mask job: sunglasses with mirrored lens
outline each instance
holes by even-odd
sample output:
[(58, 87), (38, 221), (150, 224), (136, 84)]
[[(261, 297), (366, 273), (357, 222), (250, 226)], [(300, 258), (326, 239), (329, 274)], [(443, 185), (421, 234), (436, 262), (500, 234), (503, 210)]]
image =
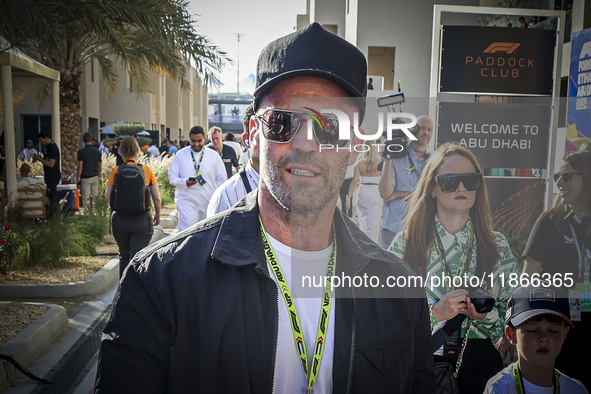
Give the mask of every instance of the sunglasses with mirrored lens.
[(571, 180), (573, 175), (580, 175), (580, 173), (579, 172), (565, 171), (561, 173), (554, 173), (553, 178), (556, 183), (558, 182), (561, 177), (565, 183), (569, 183)]
[(278, 143), (287, 143), (291, 141), (306, 121), (312, 122), (314, 134), (318, 143), (322, 145), (330, 145), (333, 147), (344, 147), (348, 145), (350, 138), (344, 139), (339, 139), (339, 124), (337, 116), (333, 114), (322, 114), (292, 110), (276, 109), (267, 109), (260, 115), (256, 115), (262, 124), (262, 129), (264, 137), (269, 140)]
[(442, 192), (447, 193), (455, 192), (461, 182), (462, 182), (467, 191), (474, 191), (479, 189), (482, 183), (483, 178), (482, 173), (468, 173), (464, 174), (449, 174), (439, 175), (434, 178), (435, 182), (440, 185)]

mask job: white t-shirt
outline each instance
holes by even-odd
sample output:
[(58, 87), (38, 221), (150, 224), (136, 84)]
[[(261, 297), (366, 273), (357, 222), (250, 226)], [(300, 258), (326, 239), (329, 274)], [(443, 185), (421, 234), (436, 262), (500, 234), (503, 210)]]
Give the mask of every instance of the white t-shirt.
[[(215, 190), (209, 201), (207, 209), (207, 217), (210, 217), (222, 211), (229, 209), (233, 206), (243, 197), (247, 194), (247, 191), (240, 173), (235, 174)], [(257, 189), (259, 184), (259, 174), (253, 167), (249, 161), (245, 167), (245, 171), (251, 190)]]
[(148, 149), (147, 151), (149, 152), (151, 157), (154, 158), (154, 157), (158, 157), (160, 153), (159, 149), (155, 145), (151, 145)]
[(243, 151), (239, 157), (239, 165), (242, 166), (246, 165), (249, 162), (250, 158), (250, 154), (249, 150), (245, 150), (244, 153)]
[[(308, 276), (324, 277), (329, 258), (333, 248), (332, 245), (321, 251), (310, 252), (293, 249), (281, 243), (267, 234), (276, 256), (292, 294), (304, 335), (309, 364), (314, 352), (320, 314), (323, 288), (301, 287), (301, 276)], [(307, 380), (297, 352), (287, 308), (281, 293), (278, 291), (279, 320), (278, 339), (277, 344), (273, 393), (305, 393), (307, 386)], [(332, 394), (332, 379), (334, 347), (335, 306), (337, 299), (332, 300), (323, 356), (318, 377), (314, 387), (314, 393)], [(276, 281), (269, 264), (267, 264), (271, 278)]]
[(233, 141), (223, 141), (223, 143), (228, 145), (230, 146), (234, 149), (237, 158), (240, 158), (243, 152), (242, 153), (242, 148), (240, 144), (240, 143)]
[[(484, 391), (484, 394), (517, 394), (513, 374), (513, 368), (515, 363), (512, 363), (494, 376), (489, 380)], [(577, 394), (588, 394), (588, 392), (582, 383), (563, 374), (559, 371), (560, 393)], [(543, 387), (535, 385), (528, 381), (524, 377), (523, 381), (526, 394), (552, 394), (554, 389), (553, 387)]]

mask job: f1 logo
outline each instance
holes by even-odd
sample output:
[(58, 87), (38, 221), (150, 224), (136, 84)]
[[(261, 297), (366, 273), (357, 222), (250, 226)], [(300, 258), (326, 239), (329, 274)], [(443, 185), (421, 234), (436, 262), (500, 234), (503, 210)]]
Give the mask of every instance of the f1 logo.
[(583, 46), (581, 50), (580, 56), (580, 60), (581, 60), (587, 57), (591, 57), (591, 41), (587, 41)]
[(482, 52), (486, 53), (505, 52), (508, 54), (514, 53), (513, 52), (522, 44), (518, 43), (499, 42), (495, 42), (491, 44)]

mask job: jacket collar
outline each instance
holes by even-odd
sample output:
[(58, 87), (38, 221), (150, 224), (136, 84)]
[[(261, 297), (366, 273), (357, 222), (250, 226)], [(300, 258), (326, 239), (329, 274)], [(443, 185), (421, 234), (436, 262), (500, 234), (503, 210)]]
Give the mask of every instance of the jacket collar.
[[(221, 221), (219, 233), (212, 251), (212, 256), (224, 264), (239, 266), (257, 264), (266, 270), (266, 261), (263, 249), (258, 219), (259, 209), (257, 200), (258, 189), (245, 197), (231, 209), (224, 212)], [(338, 252), (337, 270), (346, 274), (354, 275), (361, 270), (368, 260), (374, 260), (392, 262), (393, 255), (377, 246), (351, 221), (343, 215), (340, 209), (335, 209), (334, 222), (336, 229)]]

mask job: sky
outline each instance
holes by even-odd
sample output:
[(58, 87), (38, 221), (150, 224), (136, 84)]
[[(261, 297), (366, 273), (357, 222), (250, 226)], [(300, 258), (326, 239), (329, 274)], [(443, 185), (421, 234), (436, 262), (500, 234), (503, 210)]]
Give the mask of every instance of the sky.
[[(267, 44), (277, 38), (293, 32), (296, 24), (296, 15), (306, 13), (306, 0), (190, 0), (189, 9), (197, 23), (197, 29), (199, 33), (208, 37), (211, 42), (225, 52), (233, 60), (233, 64), (226, 64), (219, 76), (224, 85), (220, 91), (236, 92), (237, 83), (237, 66), (239, 58), (240, 71), (239, 76), (240, 80), (246, 79), (250, 73), (255, 74), (258, 55)], [(242, 34), (239, 45), (237, 39), (237, 32)], [(245, 84), (241, 84), (240, 90), (244, 92)], [(217, 89), (210, 89), (210, 93), (216, 93)]]

